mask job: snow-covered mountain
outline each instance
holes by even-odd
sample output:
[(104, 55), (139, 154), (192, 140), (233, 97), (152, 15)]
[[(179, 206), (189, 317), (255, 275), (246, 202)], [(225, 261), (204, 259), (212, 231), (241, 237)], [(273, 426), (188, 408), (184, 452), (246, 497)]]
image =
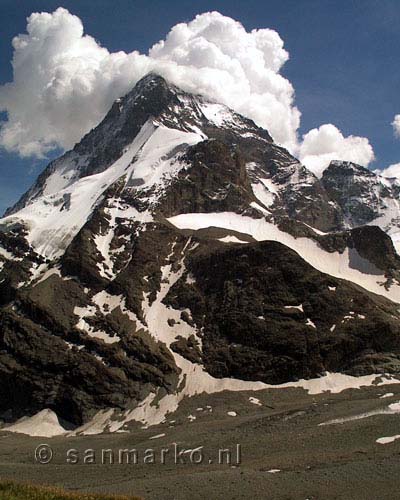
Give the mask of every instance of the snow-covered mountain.
[(333, 161), (323, 174), (322, 182), (331, 199), (335, 201), (341, 209), (346, 227), (357, 227), (365, 225), (374, 225), (378, 226), (391, 236), (396, 248), (400, 250), (400, 184), (398, 178), (387, 178), (364, 167), (348, 162)]
[(178, 89), (153, 73), (141, 80), (129, 94), (115, 102), (105, 119), (69, 152), (50, 164), (33, 186), (0, 222), (0, 372), (3, 382), (0, 394), (0, 408), (11, 420), (49, 408), (76, 425), (95, 425), (97, 429), (117, 430), (130, 420), (158, 422), (185, 397), (203, 391), (254, 389), (318, 376), (328, 371), (362, 375), (380, 372), (397, 373), (400, 369), (400, 259), (393, 244), (400, 244), (399, 183), (347, 162), (332, 162), (319, 180), (283, 148), (274, 143), (267, 131), (222, 105)]

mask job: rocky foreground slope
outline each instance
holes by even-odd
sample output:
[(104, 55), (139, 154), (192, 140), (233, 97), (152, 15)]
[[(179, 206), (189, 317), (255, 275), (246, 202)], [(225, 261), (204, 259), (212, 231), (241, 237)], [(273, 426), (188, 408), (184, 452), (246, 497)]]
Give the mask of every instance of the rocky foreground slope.
[(152, 73), (141, 80), (129, 94), (115, 102), (105, 119), (69, 152), (49, 165), (35, 184), (0, 222), (0, 410), (7, 421), (49, 408), (74, 425), (82, 425), (94, 416), (110, 428), (115, 408), (131, 419), (158, 421), (185, 396), (198, 392), (249, 389), (319, 376), (327, 371), (359, 375), (400, 372), (400, 258), (395, 249), (400, 232), (399, 183), (347, 162), (332, 162), (319, 180), (257, 125), (224, 106), (184, 92)]

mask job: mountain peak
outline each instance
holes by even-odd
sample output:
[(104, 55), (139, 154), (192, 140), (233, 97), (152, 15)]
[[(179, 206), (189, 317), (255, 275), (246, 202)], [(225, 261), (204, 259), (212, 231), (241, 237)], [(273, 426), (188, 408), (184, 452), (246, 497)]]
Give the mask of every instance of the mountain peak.
[(163, 86), (170, 86), (166, 79), (159, 74), (155, 72), (151, 71), (144, 76), (140, 79), (139, 79), (134, 88), (146, 90), (144, 89), (150, 89), (160, 85)]
[[(153, 104), (158, 104), (160, 111), (163, 106), (167, 106), (176, 93), (176, 88), (160, 75), (154, 72), (150, 72), (140, 79), (126, 95), (118, 99), (114, 103), (114, 105), (131, 105), (137, 102), (138, 99), (147, 101), (147, 106), (149, 103)], [(158, 111), (154, 109), (154, 114)]]
[(333, 160), (325, 170), (323, 175), (328, 176), (335, 172), (342, 176), (351, 175), (362, 175), (370, 177), (375, 177), (375, 173), (366, 167), (360, 165), (350, 161), (337, 160)]
[[(235, 142), (252, 139), (272, 142), (272, 138), (267, 131), (257, 126), (253, 121), (238, 114), (224, 105), (212, 102), (199, 95), (183, 91), (155, 72), (150, 72), (137, 82), (130, 92), (115, 101), (104, 119), (93, 129), (87, 133), (73, 149), (51, 163), (39, 177), (35, 184), (14, 206), (7, 210), (5, 216), (12, 215), (43, 194), (48, 195), (65, 187), (80, 178), (104, 172), (119, 158), (123, 155), (124, 151), (135, 139), (148, 121), (158, 126), (162, 125), (170, 129), (198, 133), (205, 138), (221, 137), (222, 132), (236, 138)], [(56, 184), (47, 182), (49, 177), (56, 173), (58, 179)]]

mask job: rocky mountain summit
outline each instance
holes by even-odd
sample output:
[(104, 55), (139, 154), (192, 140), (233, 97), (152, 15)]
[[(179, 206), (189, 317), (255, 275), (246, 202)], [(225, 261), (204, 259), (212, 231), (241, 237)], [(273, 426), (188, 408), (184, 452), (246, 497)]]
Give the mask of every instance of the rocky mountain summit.
[(269, 133), (225, 106), (185, 92), (152, 73), (137, 83), (130, 93), (115, 102), (104, 120), (70, 151), (48, 165), (35, 184), (0, 221), (0, 372), (3, 382), (0, 392), (0, 410), (8, 421), (49, 408), (75, 426), (89, 425), (94, 417), (98, 429), (118, 430), (130, 419), (157, 423), (185, 397), (204, 391), (241, 390), (321, 376), (326, 371), (359, 375), (400, 372), (400, 257), (396, 251), (400, 237), (400, 184), (349, 162), (332, 162), (319, 179), (270, 137)]

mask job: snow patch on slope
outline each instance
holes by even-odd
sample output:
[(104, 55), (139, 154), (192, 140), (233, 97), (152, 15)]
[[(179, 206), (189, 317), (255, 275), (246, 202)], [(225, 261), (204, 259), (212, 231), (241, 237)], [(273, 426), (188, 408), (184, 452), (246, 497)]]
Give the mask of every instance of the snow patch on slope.
[(108, 279), (113, 279), (117, 276), (114, 270), (114, 261), (117, 255), (124, 249), (124, 245), (117, 249), (112, 249), (111, 246), (115, 235), (115, 231), (117, 227), (127, 220), (135, 221), (140, 223), (143, 230), (145, 224), (153, 221), (153, 217), (148, 209), (140, 213), (136, 208), (122, 203), (119, 199), (111, 198), (108, 202), (108, 206), (104, 208), (104, 212), (109, 218), (109, 224), (106, 230), (94, 236), (94, 241), (97, 249), (101, 255), (103, 260), (97, 263), (98, 268), (101, 276)]
[(388, 444), (393, 442), (396, 440), (400, 439), (400, 434), (392, 436), (378, 438), (376, 441), (376, 443), (384, 445), (384, 444)]
[(258, 183), (256, 183), (252, 184), (252, 189), (255, 196), (265, 207), (269, 207), (273, 205), (275, 198), (276, 195), (272, 192), (268, 190), (262, 182)]
[(319, 424), (319, 426), (324, 426), (328, 425), (341, 424), (347, 422), (354, 421), (378, 415), (391, 415), (400, 413), (400, 402), (388, 405), (388, 407), (378, 409), (356, 415), (336, 419), (325, 422)]
[(206, 118), (211, 122), (218, 127), (225, 125), (235, 126), (236, 122), (235, 121), (231, 110), (226, 106), (221, 104), (208, 102), (200, 102), (199, 107)]
[(184, 165), (175, 159), (168, 156), (177, 146), (182, 145), (186, 146), (195, 144), (204, 139), (204, 135), (167, 128), (149, 119), (135, 138), (131, 145), (127, 147), (124, 153), (116, 162), (103, 172), (93, 175), (81, 178), (60, 191), (46, 196), (42, 196), (18, 212), (2, 219), (2, 223), (7, 224), (22, 222), (27, 226), (28, 231), (27, 240), (38, 253), (50, 259), (54, 259), (60, 257), (75, 236), (88, 219), (96, 205), (101, 201), (103, 193), (122, 176), (127, 175), (128, 183), (133, 180), (142, 179), (141, 189), (153, 189), (155, 193), (149, 202), (155, 201), (164, 183), (178, 173)]
[(289, 234), (280, 230), (277, 226), (263, 219), (256, 219), (231, 212), (222, 212), (220, 213), (194, 213), (182, 214), (169, 218), (168, 221), (178, 228), (196, 230), (213, 227), (222, 228), (252, 236), (256, 241), (277, 241), (297, 252), (301, 257), (317, 270), (335, 277), (351, 281), (371, 292), (384, 296), (396, 302), (400, 302), (400, 287), (396, 284), (392, 285), (388, 291), (382, 285), (386, 280), (385, 275), (367, 274), (351, 267), (351, 262), (355, 259), (350, 259), (350, 253), (348, 248), (342, 253), (336, 252), (330, 253), (324, 250), (314, 241), (305, 237), (295, 238)]
[(44, 437), (51, 437), (65, 434), (67, 431), (61, 425), (56, 414), (51, 409), (45, 409), (31, 417), (23, 417), (14, 424), (7, 426), (2, 429), (6, 431), (26, 434), (31, 436)]
[(219, 238), (219, 242), (220, 241), (224, 243), (240, 243), (244, 244), (248, 242), (239, 239), (235, 236), (231, 235), (230, 236), (226, 236), (222, 238)]
[[(186, 381), (185, 386), (181, 392), (167, 395), (158, 400), (156, 393), (151, 393), (133, 410), (129, 410), (122, 413), (114, 410), (100, 411), (94, 419), (75, 431), (74, 434), (97, 434), (105, 431), (112, 432), (118, 432), (128, 423), (134, 421), (144, 423), (146, 427), (160, 424), (166, 420), (167, 415), (175, 411), (184, 397), (203, 393), (210, 394), (221, 392), (225, 390), (232, 391), (257, 391), (265, 389), (283, 389), (298, 388), (306, 390), (310, 396), (327, 392), (336, 394), (348, 389), (358, 389), (369, 386), (380, 386), (394, 384), (400, 384), (400, 380), (379, 374), (375, 374), (358, 377), (351, 376), (340, 373), (327, 373), (322, 377), (308, 380), (302, 379), (296, 382), (290, 382), (278, 385), (272, 385), (259, 382), (250, 382), (233, 379), (216, 379), (207, 374), (200, 365), (195, 365), (176, 354), (178, 362), (186, 375)], [(392, 413), (398, 412), (391, 409)]]

